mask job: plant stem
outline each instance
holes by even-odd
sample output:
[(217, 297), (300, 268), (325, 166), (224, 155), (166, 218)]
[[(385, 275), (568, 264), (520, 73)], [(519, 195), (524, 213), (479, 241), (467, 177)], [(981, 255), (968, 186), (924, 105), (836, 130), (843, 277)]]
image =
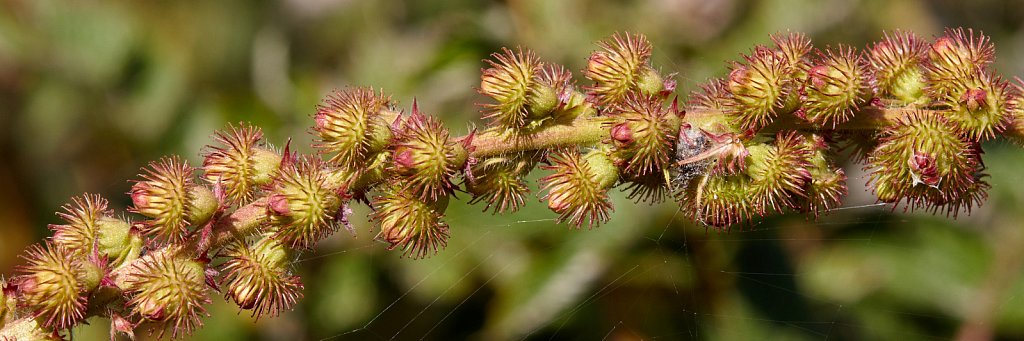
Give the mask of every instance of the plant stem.
[(473, 139), (470, 156), (478, 158), (482, 158), (509, 153), (552, 148), (561, 146), (595, 144), (608, 137), (608, 129), (602, 126), (601, 120), (596, 117), (583, 117), (568, 124), (550, 126), (534, 133), (516, 136), (511, 136), (497, 132), (491, 131), (478, 135)]

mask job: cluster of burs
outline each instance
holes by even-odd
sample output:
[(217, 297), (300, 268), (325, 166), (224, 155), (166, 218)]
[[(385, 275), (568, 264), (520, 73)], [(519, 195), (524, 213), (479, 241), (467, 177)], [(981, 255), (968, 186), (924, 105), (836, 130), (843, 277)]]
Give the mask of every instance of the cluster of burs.
[(846, 191), (846, 176), (833, 159), (840, 148), (848, 145), (865, 163), (879, 201), (951, 214), (979, 205), (986, 195), (980, 143), (1009, 128), (1017, 132), (1021, 92), (992, 74), (993, 46), (985, 36), (957, 28), (928, 44), (909, 33), (893, 32), (861, 52), (845, 46), (816, 51), (806, 37), (798, 33), (773, 36), (773, 46), (759, 46), (733, 64), (727, 78), (709, 81), (682, 106), (675, 96), (675, 82), (650, 64), (652, 46), (643, 35), (617, 34), (599, 43), (583, 71), (588, 85), (577, 86), (570, 71), (521, 48), (494, 54), (482, 74), (479, 92), (488, 99), (481, 105), (486, 126), (463, 136), (452, 136), (437, 118), (424, 114), (414, 103), (408, 113), (398, 109), (387, 94), (368, 88), (350, 88), (330, 93), (314, 114), (315, 154), (302, 156), (267, 144), (260, 129), (242, 123), (217, 133), (197, 169), (175, 156), (149, 164), (130, 189), (130, 215), (115, 213), (102, 196), (87, 194), (75, 198), (58, 214), (64, 223), (52, 225), (53, 237), (28, 249), (16, 275), (0, 283), (0, 339), (61, 338), (61, 333), (95, 315), (111, 318), (111, 332), (131, 335), (140, 324), (161, 335), (182, 336), (201, 326), (206, 306), (216, 292), (259, 317), (291, 309), (302, 296), (303, 282), (290, 270), (289, 259), (349, 224), (350, 205), (368, 204), (377, 238), (408, 257), (423, 258), (445, 247), (450, 231), (443, 218), (449, 199), (459, 192), (497, 214), (523, 208), (531, 191), (527, 175), (537, 167), (547, 173), (540, 180), (541, 199), (568, 226), (591, 228), (609, 220), (613, 208), (608, 192), (617, 186), (638, 202), (655, 203), (673, 199), (692, 220), (721, 229), (761, 215), (797, 210), (815, 217), (838, 206)]

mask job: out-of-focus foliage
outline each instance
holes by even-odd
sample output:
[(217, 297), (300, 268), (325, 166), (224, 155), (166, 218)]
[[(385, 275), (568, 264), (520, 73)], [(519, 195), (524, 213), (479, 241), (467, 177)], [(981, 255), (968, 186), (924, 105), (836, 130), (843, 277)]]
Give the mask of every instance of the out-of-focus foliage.
[[(245, 120), (262, 127), (270, 140), (308, 153), (316, 103), (332, 89), (353, 85), (381, 87), (407, 109), (415, 98), (426, 111), (439, 114), (457, 135), (478, 118), (480, 60), (503, 46), (530, 46), (543, 58), (581, 71), (595, 41), (616, 31), (642, 32), (655, 44), (654, 64), (677, 75), (682, 95), (707, 78), (724, 73), (724, 63), (780, 31), (804, 31), (821, 47), (840, 43), (863, 46), (886, 30), (906, 29), (927, 37), (949, 26), (972, 27), (992, 36), (997, 48), (996, 68), (1004, 75), (1023, 75), (1024, 5), (1015, 1), (669, 0), (603, 2), (524, 0), (374, 1), (328, 0), (140, 2), (112, 1), (3, 0), (0, 9), (0, 273), (9, 274), (25, 246), (43, 238), (59, 206), (82, 192), (101, 193), (119, 210), (127, 206), (128, 181), (141, 166), (166, 154), (179, 154), (194, 164), (215, 129)], [(294, 263), (307, 283), (305, 297), (294, 312), (256, 322), (217, 298), (195, 339), (375, 339), (396, 338), (677, 339), (946, 339), (980, 325), (1005, 338), (1024, 338), (1024, 281), (1019, 280), (1024, 258), (1022, 152), (1017, 146), (986, 145), (993, 188), (989, 202), (970, 216), (954, 220), (867, 207), (843, 209), (812, 223), (800, 217), (775, 218), (731, 233), (715, 233), (683, 221), (672, 203), (651, 207), (636, 205), (618, 195), (611, 222), (593, 231), (575, 231), (553, 224), (554, 215), (534, 201), (518, 213), (493, 217), (459, 200), (448, 209), (452, 237), (446, 250), (429, 260), (412, 261), (387, 252), (365, 220), (354, 222), (358, 235), (337, 234)], [(82, 340), (105, 337), (106, 322), (76, 329)], [(851, 188), (850, 206), (869, 205), (875, 200), (861, 188)], [(864, 174), (850, 173), (851, 186), (865, 182)], [(352, 216), (367, 217), (365, 207)]]

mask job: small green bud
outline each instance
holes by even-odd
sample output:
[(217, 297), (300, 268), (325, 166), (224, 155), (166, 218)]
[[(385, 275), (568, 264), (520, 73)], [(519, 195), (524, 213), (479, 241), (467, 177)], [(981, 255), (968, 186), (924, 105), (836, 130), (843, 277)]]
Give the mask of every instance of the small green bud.
[(639, 93), (649, 96), (656, 96), (662, 93), (666, 89), (665, 85), (665, 81), (661, 75), (651, 67), (643, 67), (639, 73), (636, 86)]
[(139, 257), (143, 244), (143, 239), (138, 230), (132, 228), (129, 222), (119, 219), (111, 217), (103, 217), (97, 223), (97, 246), (99, 254), (108, 258), (109, 266), (115, 269)]

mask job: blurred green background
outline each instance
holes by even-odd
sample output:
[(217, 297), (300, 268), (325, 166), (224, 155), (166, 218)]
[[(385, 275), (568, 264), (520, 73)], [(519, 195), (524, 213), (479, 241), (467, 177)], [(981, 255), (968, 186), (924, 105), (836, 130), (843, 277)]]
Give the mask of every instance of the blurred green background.
[[(903, 28), (928, 38), (956, 25), (982, 30), (997, 43), (997, 70), (1007, 76), (1024, 75), (1024, 3), (1019, 1), (755, 0), (550, 1), (540, 0), (358, 1), (352, 0), (176, 1), (0, 0), (0, 273), (11, 274), (20, 251), (48, 235), (46, 224), (59, 222), (54, 212), (72, 196), (100, 192), (120, 211), (130, 203), (124, 194), (141, 166), (165, 154), (180, 154), (198, 166), (199, 152), (214, 130), (242, 120), (261, 126), (271, 142), (308, 152), (314, 107), (329, 90), (351, 85), (383, 87), (406, 109), (416, 98), (425, 111), (441, 116), (458, 135), (479, 121), (477, 85), (481, 60), (502, 46), (529, 45), (544, 59), (581, 70), (596, 41), (616, 31), (644, 32), (655, 45), (655, 65), (676, 73), (682, 95), (710, 77), (723, 76), (726, 63), (778, 31), (806, 31), (819, 47), (842, 43), (862, 47), (888, 30)], [(285, 339), (290, 340), (464, 339), (794, 339), (947, 339), (959, 335), (1024, 339), (1024, 213), (1023, 150), (1003, 141), (986, 145), (993, 188), (988, 203), (960, 220), (897, 212), (874, 205), (860, 165), (848, 164), (851, 192), (845, 207), (814, 223), (798, 216), (775, 217), (731, 233), (716, 233), (681, 219), (674, 203), (653, 206), (635, 205), (616, 194), (613, 221), (593, 231), (574, 231), (552, 223), (553, 214), (535, 200), (519, 213), (493, 218), (461, 200), (448, 208), (452, 237), (447, 250), (428, 260), (408, 261), (374, 241), (365, 206), (356, 211), (357, 236), (340, 233), (321, 243), (318, 251), (300, 255), (294, 264), (306, 283), (305, 297), (294, 312), (255, 321), (217, 296), (204, 327), (189, 338), (199, 340)], [(96, 319), (92, 325), (75, 329), (76, 340), (106, 339), (107, 320)]]

